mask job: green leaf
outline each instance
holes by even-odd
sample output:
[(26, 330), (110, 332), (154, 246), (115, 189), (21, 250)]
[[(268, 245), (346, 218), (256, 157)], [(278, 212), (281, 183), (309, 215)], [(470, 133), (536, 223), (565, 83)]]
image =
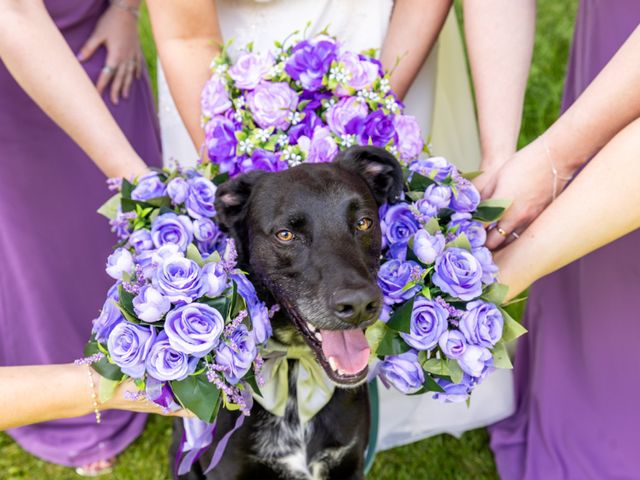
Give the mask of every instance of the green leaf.
[(413, 174), (410, 183), (409, 181), (409, 186), (411, 191), (420, 191), (424, 192), (430, 184), (435, 184), (436, 182), (430, 178), (422, 175), (414, 171)]
[(121, 187), (121, 192), (122, 198), (129, 199), (131, 198), (131, 193), (135, 187), (132, 183), (127, 180), (123, 178), (122, 180)]
[(376, 353), (381, 342), (384, 336), (388, 329), (383, 321), (379, 320), (365, 330), (365, 335), (367, 342), (371, 349), (371, 352)]
[(187, 247), (186, 253), (185, 257), (193, 261), (201, 267), (205, 264), (205, 260), (202, 257), (197, 247), (191, 242)]
[(232, 284), (231, 301), (229, 311), (229, 316), (233, 316), (237, 315), (238, 310), (237, 309), (238, 299), (239, 295), (237, 289), (237, 285), (235, 281), (233, 281)]
[(218, 186), (225, 182), (229, 179), (229, 174), (227, 173), (223, 173), (218, 175), (213, 178), (213, 183), (217, 186)]
[(215, 308), (221, 314), (223, 318), (227, 318), (227, 314), (229, 313), (230, 300), (225, 296), (221, 296), (223, 297), (219, 297), (212, 299), (205, 299), (200, 302)]
[(146, 205), (151, 207), (146, 207), (153, 209), (153, 207), (159, 208), (164, 207), (168, 208), (171, 207), (172, 203), (171, 202), (171, 198), (167, 196), (163, 196), (161, 197), (157, 197), (145, 200)]
[(484, 173), (483, 171), (472, 171), (470, 172), (466, 172), (461, 174), (462, 177), (468, 180), (472, 180), (478, 177)]
[[(103, 377), (110, 380), (119, 381), (123, 378), (124, 374), (118, 366), (109, 362), (105, 355), (105, 357), (98, 361), (93, 363), (91, 366), (95, 371)], [(97, 353), (102, 352), (97, 341), (94, 340), (87, 343), (84, 350), (84, 355), (88, 357)]]
[(121, 284), (118, 288), (119, 304), (120, 310), (126, 312), (131, 317), (133, 317), (133, 320), (127, 317), (128, 320), (136, 323), (140, 323), (140, 320), (137, 318), (133, 304), (133, 300), (134, 296), (133, 294), (125, 290)]
[(262, 397), (262, 394), (256, 379), (255, 375), (252, 373), (247, 375), (244, 379), (252, 390), (258, 395)]
[(456, 237), (453, 241), (449, 242), (446, 246), (446, 248), (461, 248), (470, 251), (472, 250), (471, 245), (465, 233), (462, 233)]
[(426, 374), (425, 377), (425, 382), (424, 387), (426, 391), (444, 393), (444, 389), (433, 379), (431, 375)]
[(422, 290), (421, 292), (422, 296), (423, 296), (428, 299), (432, 299), (432, 297), (431, 292), (429, 288), (425, 286)]
[(438, 375), (443, 376), (450, 376), (450, 374), (447, 361), (443, 359), (431, 358), (425, 361), (422, 365), (423, 369), (428, 372)]
[(388, 328), (387, 329), (377, 349), (376, 353), (378, 356), (397, 355), (404, 353), (410, 350), (410, 348), (397, 332)]
[(115, 380), (108, 379), (102, 376), (99, 381), (98, 390), (98, 396), (100, 403), (104, 403), (112, 398), (116, 389), (120, 382)]
[(493, 360), (493, 364), (495, 368), (512, 369), (513, 366), (510, 359), (504, 341), (499, 341), (492, 350)]
[(410, 328), (411, 314), (412, 314), (415, 297), (412, 297), (399, 307), (395, 309), (394, 313), (391, 316), (387, 324), (390, 329), (401, 332), (408, 333), (410, 332)]
[(488, 199), (480, 202), (474, 214), (472, 215), (474, 219), (483, 222), (494, 222), (500, 219), (505, 210), (510, 206), (512, 200), (498, 199)]
[(441, 231), (441, 229), (438, 221), (437, 218), (433, 217), (428, 220), (428, 222), (424, 225), (424, 229), (431, 235), (434, 235), (439, 232)]
[(502, 284), (496, 282), (490, 285), (484, 292), (481, 297), (485, 301), (492, 303), (496, 305), (501, 305), (505, 298), (508, 292), (508, 285)]
[(215, 385), (208, 381), (205, 373), (201, 373), (200, 375), (190, 376), (180, 381), (171, 381), (170, 384), (173, 392), (182, 406), (192, 412), (200, 419), (208, 423), (212, 423), (217, 409), (217, 405), (220, 400), (220, 392)]
[(418, 201), (423, 198), (424, 194), (424, 192), (414, 191), (410, 191), (406, 193), (406, 196), (410, 199), (415, 202)]
[(118, 193), (105, 202), (97, 211), (97, 213), (111, 220), (115, 219), (122, 200), (122, 194)]
[(447, 359), (448, 368), (450, 373), (451, 381), (454, 383), (461, 383), (464, 373), (456, 360), (452, 359)]
[(498, 307), (503, 316), (504, 322), (502, 341), (507, 342), (513, 341), (527, 332), (526, 328), (512, 318), (507, 311), (502, 308)]

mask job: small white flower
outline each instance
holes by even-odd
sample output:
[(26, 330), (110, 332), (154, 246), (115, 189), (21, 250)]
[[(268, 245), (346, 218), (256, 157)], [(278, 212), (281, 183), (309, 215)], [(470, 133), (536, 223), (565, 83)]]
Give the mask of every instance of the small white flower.
[(349, 147), (355, 144), (355, 135), (349, 134), (342, 134), (340, 138), (341, 142), (344, 147)]
[(218, 64), (215, 69), (215, 73), (219, 75), (222, 75), (227, 72), (228, 68), (228, 65), (226, 64)]
[(390, 145), (392, 146), (387, 147), (387, 149), (389, 152), (390, 153), (394, 155), (394, 156), (398, 156), (398, 150), (396, 146), (394, 145)]
[(368, 96), (370, 100), (376, 102), (380, 100), (380, 97), (378, 93), (372, 91), (371, 93), (370, 91)]
[(391, 89), (389, 80), (386, 78), (382, 78), (380, 81), (380, 90), (384, 93), (386, 93), (390, 91)]
[(246, 101), (244, 96), (240, 96), (235, 100), (235, 104), (236, 108), (241, 108), (245, 106), (246, 102)]
[(288, 144), (288, 136), (284, 134), (281, 134), (278, 138), (277, 144), (281, 146), (289, 145)]
[(247, 140), (243, 140), (239, 143), (238, 147), (241, 153), (245, 153), (250, 154), (253, 149), (253, 145), (249, 139), (245, 139)]
[(266, 142), (269, 140), (270, 136), (270, 135), (269, 131), (261, 129), (257, 130), (257, 138), (262, 142)]
[(288, 117), (288, 119), (292, 125), (296, 125), (297, 124), (302, 120), (302, 116), (300, 112), (289, 112)]

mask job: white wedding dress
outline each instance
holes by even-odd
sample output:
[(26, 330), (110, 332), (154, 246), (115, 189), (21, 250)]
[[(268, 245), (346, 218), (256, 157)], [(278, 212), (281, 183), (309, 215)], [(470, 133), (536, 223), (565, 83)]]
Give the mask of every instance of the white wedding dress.
[[(230, 54), (252, 41), (255, 50), (265, 51), (273, 47), (273, 41), (280, 40), (295, 30), (304, 30), (309, 22), (308, 33), (313, 34), (326, 28), (348, 48), (355, 51), (382, 47), (393, 5), (393, 0), (215, 0), (224, 40), (233, 39)], [(426, 137), (430, 137), (433, 153), (447, 157), (463, 171), (477, 170), (480, 156), (477, 129), (462, 45), (453, 9), (446, 22), (437, 45), (425, 63), (404, 100), (407, 113), (416, 116)], [(442, 433), (458, 435), (467, 430), (487, 425), (510, 415), (514, 409), (512, 373), (502, 370), (490, 376), (474, 393), (469, 407), (465, 404), (444, 404), (431, 398), (430, 394), (409, 397), (379, 384), (380, 406), (378, 449), (383, 450)], [(160, 120), (165, 164), (170, 165), (177, 161), (183, 165), (195, 163), (198, 155), (177, 112), (162, 71), (159, 65), (158, 84)]]

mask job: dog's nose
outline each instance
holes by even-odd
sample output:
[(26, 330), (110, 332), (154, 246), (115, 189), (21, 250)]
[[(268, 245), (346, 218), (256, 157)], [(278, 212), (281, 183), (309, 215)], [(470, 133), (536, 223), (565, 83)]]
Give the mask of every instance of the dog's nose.
[(336, 316), (345, 321), (357, 325), (372, 319), (379, 313), (380, 301), (378, 290), (374, 287), (357, 289), (348, 289), (337, 291), (333, 296), (332, 303), (332, 307)]

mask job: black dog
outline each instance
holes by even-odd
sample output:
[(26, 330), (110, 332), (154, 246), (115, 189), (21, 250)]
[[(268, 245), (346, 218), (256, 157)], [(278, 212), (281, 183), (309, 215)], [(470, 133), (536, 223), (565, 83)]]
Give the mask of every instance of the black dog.
[[(216, 197), (216, 210), (220, 224), (234, 239), (238, 248), (240, 267), (248, 272), (262, 299), (285, 307), (272, 321), (274, 338), (286, 345), (307, 343), (330, 378), (338, 387), (329, 403), (307, 424), (301, 425), (297, 413), (295, 384), (296, 370), (294, 361), (290, 363), (289, 396), (284, 417), (276, 417), (256, 403), (242, 427), (232, 436), (221, 461), (211, 473), (203, 475), (213, 453), (207, 451), (183, 478), (221, 480), (317, 479), (346, 480), (364, 478), (364, 457), (370, 422), (366, 380), (369, 349), (362, 330), (378, 319), (382, 301), (376, 280), (381, 248), (381, 234), (377, 210), (382, 204), (396, 201), (402, 192), (402, 172), (395, 158), (383, 150), (373, 147), (354, 147), (341, 154), (330, 164), (306, 164), (278, 173), (250, 172), (219, 186)], [(232, 427), (236, 416), (221, 409), (215, 442)], [(182, 433), (179, 425), (173, 439), (179, 439)]]

